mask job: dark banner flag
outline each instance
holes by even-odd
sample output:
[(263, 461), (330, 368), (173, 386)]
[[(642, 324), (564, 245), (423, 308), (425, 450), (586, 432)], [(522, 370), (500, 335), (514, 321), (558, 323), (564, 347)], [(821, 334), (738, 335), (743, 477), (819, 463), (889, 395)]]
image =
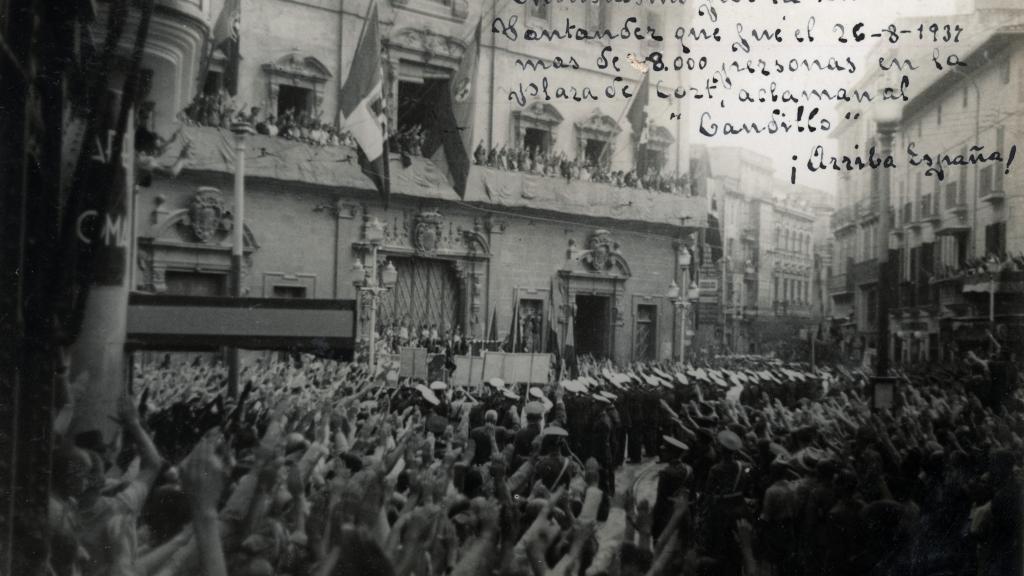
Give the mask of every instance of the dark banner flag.
[(645, 155), (648, 138), (648, 132), (649, 118), (647, 109), (649, 100), (649, 75), (644, 73), (639, 86), (633, 96), (627, 112), (627, 118), (630, 124), (633, 136), (637, 144), (635, 160), (635, 165), (638, 177), (642, 177), (646, 171), (645, 160)]
[(383, 77), (377, 4), (373, 3), (360, 37), (347, 78), (340, 92), (340, 126), (351, 133), (358, 145), (359, 162), (364, 174), (371, 179), (387, 206), (390, 193), (388, 147), (383, 98)]
[(465, 50), (458, 70), (440, 97), (434, 118), (433, 135), (440, 136), (440, 144), (432, 155), (432, 161), (446, 168), (453, 188), (461, 198), (465, 197), (468, 174), (470, 169), (473, 140), (473, 116), (476, 93), (476, 79), (478, 66), (481, 29), (481, 23), (478, 21), (472, 41)]
[[(226, 56), (227, 60), (224, 73), (223, 86), (233, 97), (237, 94), (239, 71), (240, 47), (241, 0), (227, 0), (214, 26), (213, 33), (212, 50), (220, 49)], [(206, 59), (209, 61), (212, 54)]]

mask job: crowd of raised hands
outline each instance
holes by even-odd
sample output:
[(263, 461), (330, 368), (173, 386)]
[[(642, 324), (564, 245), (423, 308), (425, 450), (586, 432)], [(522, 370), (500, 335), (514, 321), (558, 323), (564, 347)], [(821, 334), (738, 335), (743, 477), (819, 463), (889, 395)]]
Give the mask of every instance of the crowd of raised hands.
[[(225, 394), (226, 369), (217, 362), (136, 366), (137, 398), (123, 400), (116, 416), (125, 440), (111, 445), (89, 433), (68, 437), (57, 456), (51, 514), (54, 543), (51, 564), (55, 574), (224, 575), (281, 575), (672, 574), (1020, 574), (1021, 456), (1024, 452), (1024, 421), (1018, 395), (995, 407), (983, 405), (963, 382), (921, 383), (898, 388), (893, 410), (872, 410), (857, 376), (833, 377), (827, 391), (784, 400), (771, 385), (730, 400), (716, 384), (698, 382), (672, 388), (657, 386), (659, 432), (667, 440), (649, 462), (659, 463), (657, 498), (644, 498), (632, 477), (638, 466), (614, 483), (603, 482), (609, 462), (571, 453), (564, 434), (579, 427), (565, 405), (591, 401), (595, 387), (550, 385), (536, 396), (551, 400), (538, 423), (536, 405), (508, 388), (466, 391), (414, 382), (387, 388), (363, 366), (308, 358), (303, 362), (262, 360), (242, 372), (247, 385), (236, 400)], [(618, 392), (595, 402), (599, 419), (613, 411), (627, 412), (629, 394), (603, 381), (597, 387)], [(537, 429), (525, 449), (517, 445), (518, 431)], [(548, 473), (552, 459), (563, 468), (553, 482)], [(482, 423), (473, 422), (475, 407), (488, 408)]]

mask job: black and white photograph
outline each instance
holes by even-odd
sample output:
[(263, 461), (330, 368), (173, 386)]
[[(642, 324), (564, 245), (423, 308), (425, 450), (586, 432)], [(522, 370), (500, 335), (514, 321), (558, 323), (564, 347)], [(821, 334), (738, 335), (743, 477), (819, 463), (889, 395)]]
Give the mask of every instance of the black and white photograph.
[(1024, 0), (0, 0), (0, 576), (1024, 576), (1024, 149)]

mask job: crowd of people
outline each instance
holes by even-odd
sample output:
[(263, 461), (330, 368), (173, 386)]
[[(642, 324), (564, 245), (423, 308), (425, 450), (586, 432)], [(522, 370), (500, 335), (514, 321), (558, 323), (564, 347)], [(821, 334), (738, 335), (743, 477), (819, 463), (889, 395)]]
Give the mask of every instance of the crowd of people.
[[(866, 375), (841, 369), (817, 370), (756, 357), (729, 357), (694, 365), (649, 364), (620, 368), (582, 358), (575, 378), (527, 387), (492, 379), (470, 390), (425, 380), (389, 383), (363, 365), (298, 355), (276, 360), (268, 356), (242, 368), (244, 388), (235, 399), (226, 392), (227, 369), (218, 361), (164, 362), (134, 366), (134, 387), (140, 397), (124, 399), (116, 417), (123, 439), (112, 443), (95, 430), (70, 433), (76, 402), (69, 402), (55, 426), (64, 441), (55, 459), (52, 564), (54, 574), (357, 575), (583, 574), (590, 575), (1021, 575), (1021, 506), (1024, 406), (1014, 381), (993, 391), (991, 361), (975, 357), (968, 363), (903, 376), (890, 400), (877, 406)], [(639, 486), (654, 481), (653, 497), (645, 498)]]
[[(481, 141), (472, 154), (475, 165), (561, 178), (569, 182), (573, 180), (602, 183), (622, 188), (634, 188), (673, 194), (688, 195), (695, 193), (687, 177), (674, 172), (668, 173), (653, 167), (643, 173), (637, 170), (612, 170), (610, 159), (601, 157), (597, 162), (591, 159), (570, 158), (563, 152), (556, 153), (534, 147), (485, 147)], [(292, 108), (277, 117), (264, 112), (259, 106), (237, 105), (225, 89), (213, 94), (199, 93), (178, 117), (184, 125), (217, 127), (227, 129), (235, 122), (245, 122), (253, 126), (257, 133), (318, 146), (343, 146), (355, 147), (356, 143), (350, 133), (322, 120), (322, 112), (314, 114)], [(405, 166), (411, 165), (412, 158), (424, 156), (424, 146), (429, 138), (429, 131), (419, 123), (405, 126), (389, 127), (389, 142), (391, 151), (399, 153)]]
[(610, 159), (601, 157), (597, 162), (590, 159), (569, 158), (564, 152), (556, 153), (536, 147), (486, 147), (481, 140), (474, 151), (474, 164), (509, 171), (514, 171), (563, 178), (569, 183), (574, 180), (609, 184), (618, 187), (635, 188), (667, 193), (686, 195), (692, 194), (688, 178), (675, 173), (665, 174), (653, 167), (645, 173), (640, 174), (635, 170), (612, 170)]
[[(193, 100), (179, 115), (179, 120), (185, 125), (214, 127), (230, 129), (234, 122), (244, 122), (250, 124), (258, 134), (276, 137), (316, 146), (342, 146), (355, 147), (356, 143), (350, 132), (323, 120), (322, 110), (315, 114), (291, 107), (279, 116), (266, 113), (259, 106), (237, 105), (234, 100), (224, 89), (214, 94), (198, 93)], [(406, 164), (411, 157), (423, 155), (422, 148), (427, 136), (426, 130), (419, 124), (396, 129), (389, 127), (389, 140), (392, 150), (399, 153)]]

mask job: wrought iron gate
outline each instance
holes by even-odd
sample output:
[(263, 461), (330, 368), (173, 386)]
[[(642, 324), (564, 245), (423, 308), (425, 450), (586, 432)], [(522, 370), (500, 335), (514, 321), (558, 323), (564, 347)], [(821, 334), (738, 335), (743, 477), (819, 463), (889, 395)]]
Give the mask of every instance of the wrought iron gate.
[(383, 297), (379, 310), (378, 322), (380, 326), (401, 325), (405, 320), (409, 327), (417, 330), (424, 326), (436, 325), (438, 330), (453, 329), (459, 322), (460, 284), (451, 263), (446, 261), (417, 258), (399, 258), (391, 260), (398, 272), (397, 285)]

